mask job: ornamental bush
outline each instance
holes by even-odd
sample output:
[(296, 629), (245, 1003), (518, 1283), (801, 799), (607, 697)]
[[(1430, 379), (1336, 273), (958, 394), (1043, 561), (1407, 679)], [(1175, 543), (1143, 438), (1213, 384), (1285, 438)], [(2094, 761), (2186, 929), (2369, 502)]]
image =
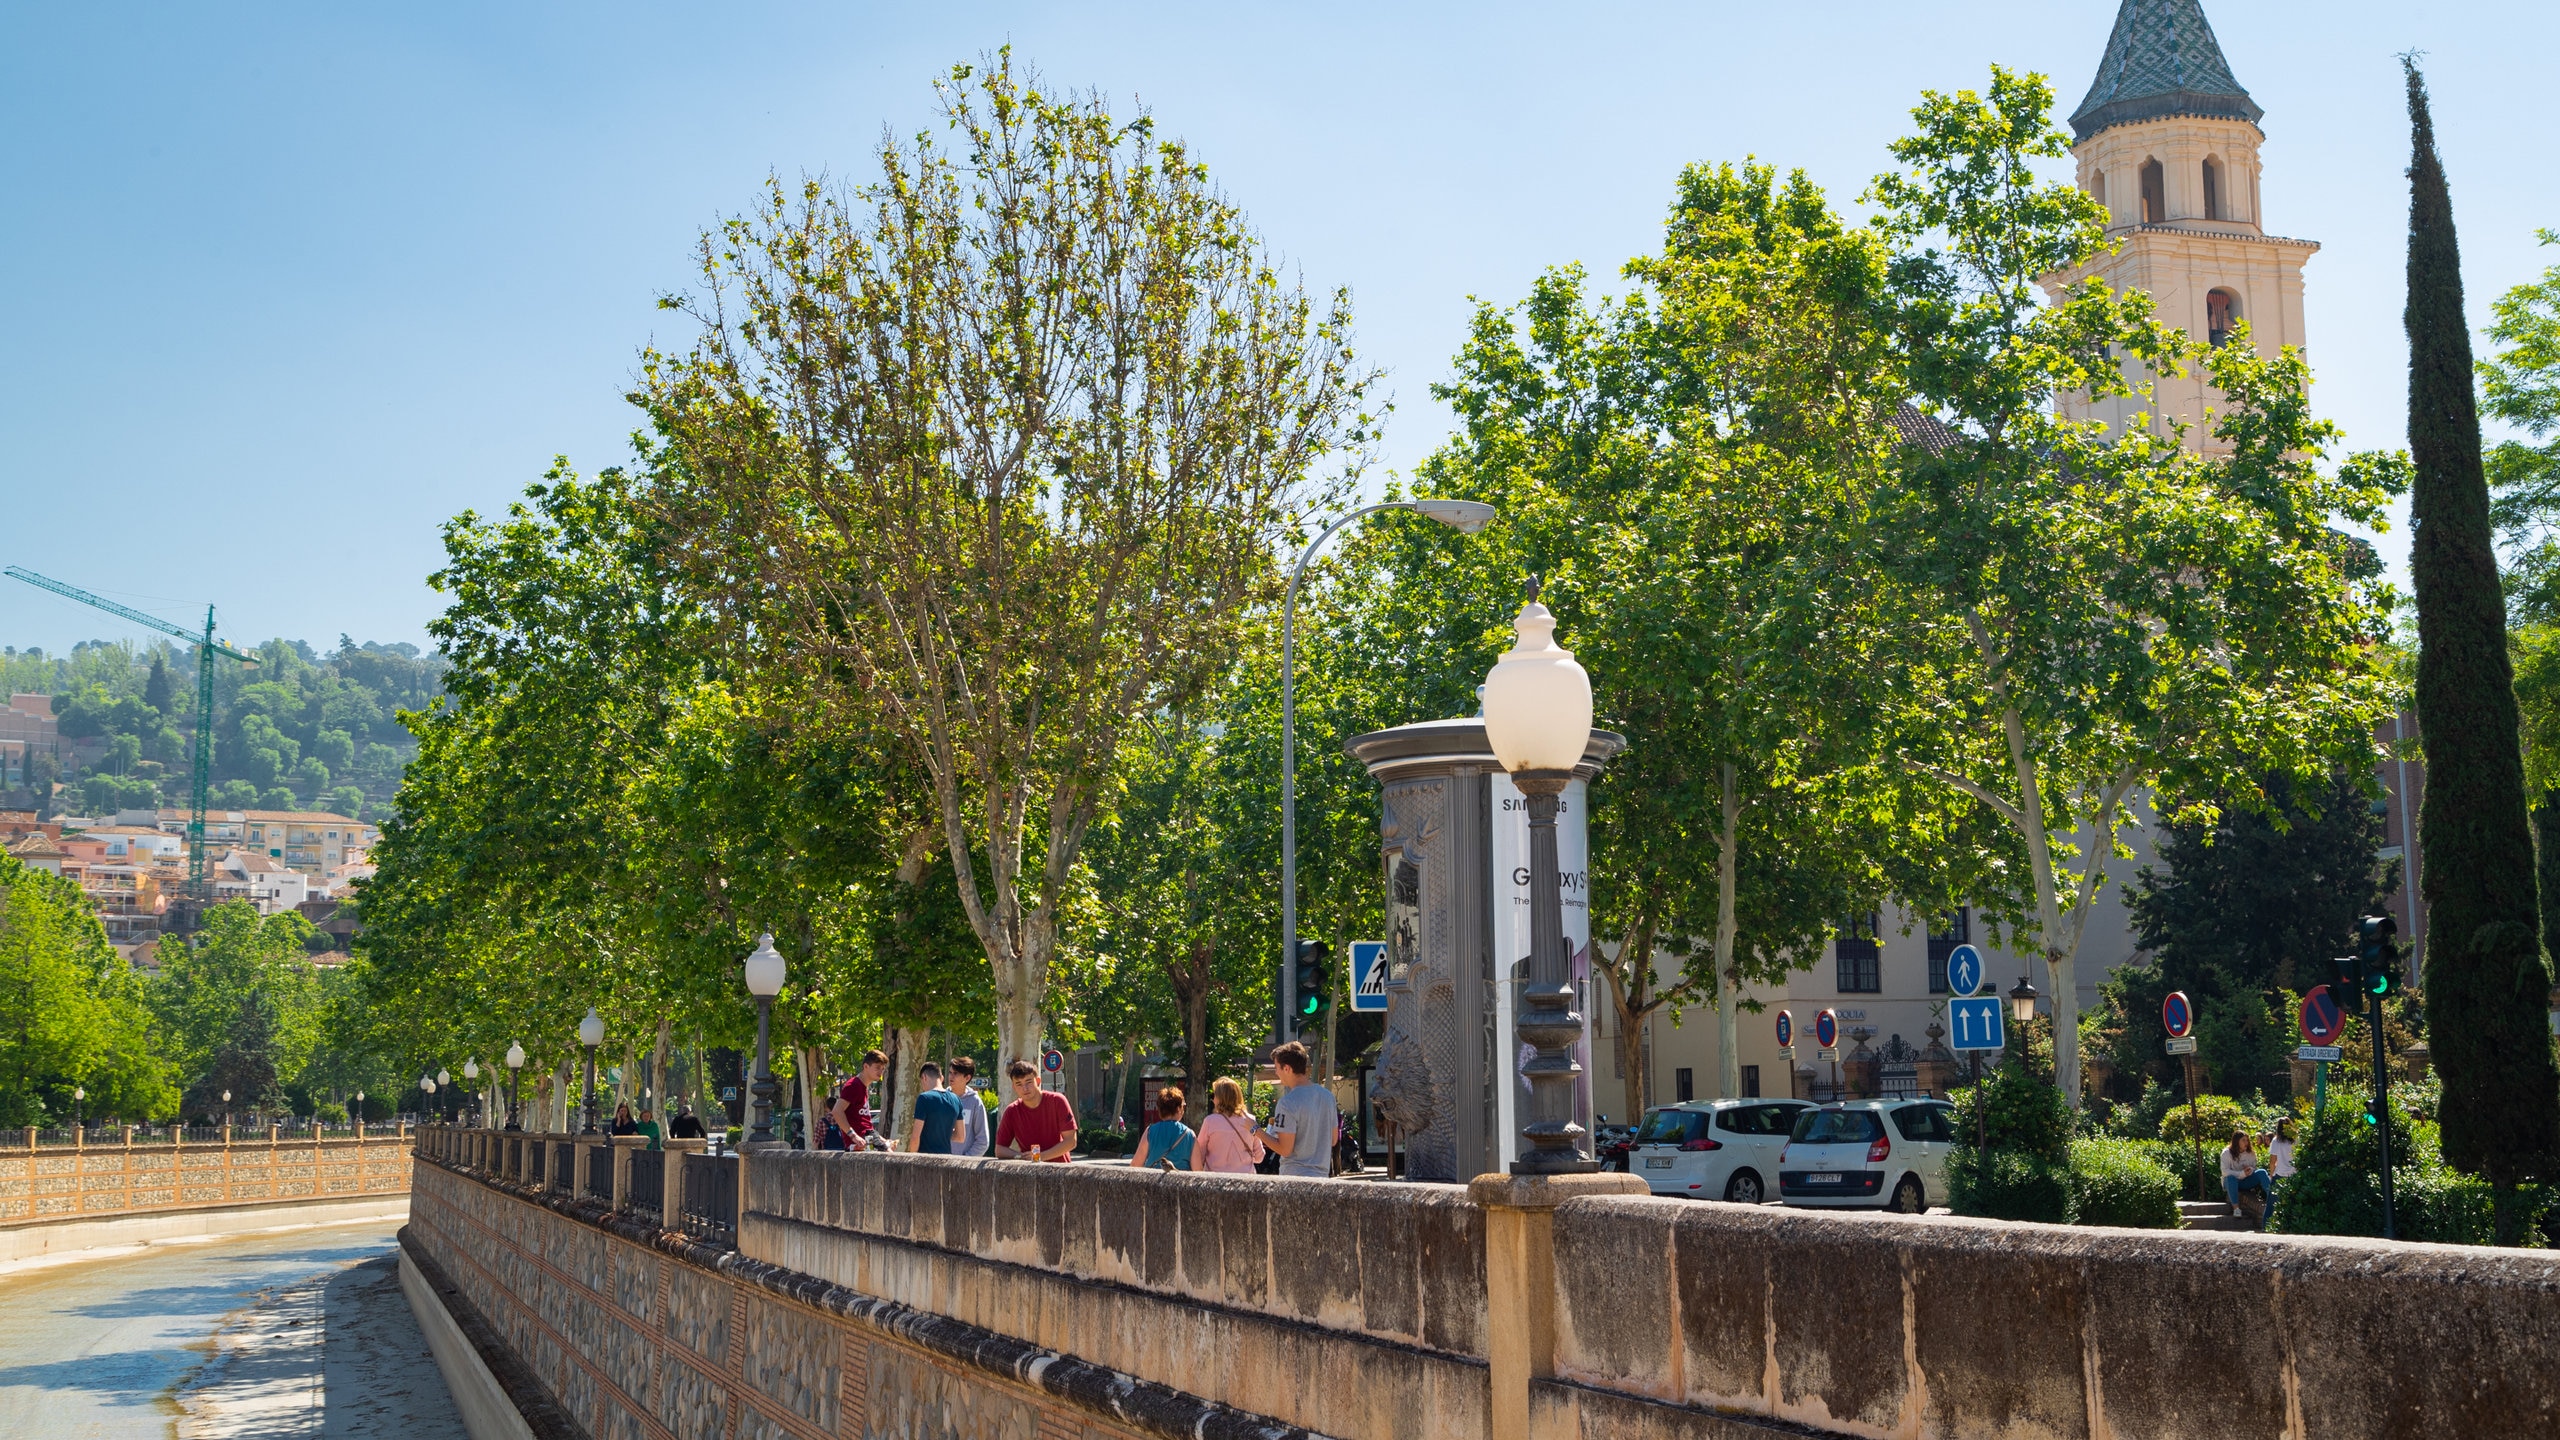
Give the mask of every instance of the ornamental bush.
[(1984, 1151), (1961, 1145), (1949, 1152), (1947, 1170), (1951, 1210), (1956, 1214), (1999, 1219), (2064, 1224), (2073, 1223), (2074, 1177), (2070, 1167), (2019, 1151), (1996, 1149)]
[(2158, 1159), (2152, 1142), (2121, 1140), (2075, 1140), (2070, 1147), (2070, 1174), (2074, 1224), (2133, 1228), (2174, 1228), (2179, 1224), (2178, 1198), (2181, 1181), (2177, 1173)]
[[(2282, 1183), (2270, 1229), (2283, 1233), (2380, 1236), (2381, 1230), (2379, 1133), (2363, 1119), (2363, 1099), (2332, 1092), (2328, 1107), (2306, 1128), (2295, 1153), (2296, 1176)], [(2395, 1191), (2404, 1192), (2416, 1176), (2438, 1163), (2416, 1143), (2418, 1127), (2395, 1101), (2389, 1114)]]

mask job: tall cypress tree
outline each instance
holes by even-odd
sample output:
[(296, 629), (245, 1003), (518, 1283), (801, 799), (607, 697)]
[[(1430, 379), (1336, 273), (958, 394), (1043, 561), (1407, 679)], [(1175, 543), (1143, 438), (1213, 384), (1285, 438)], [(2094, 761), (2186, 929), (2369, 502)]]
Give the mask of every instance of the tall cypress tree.
[(2494, 551), (2456, 234), (2422, 76), (2411, 57), (2404, 60), (2413, 137), (2406, 329), (2410, 345), (2408, 434), (2414, 463), (2412, 565), (2420, 632), (2416, 703), (2428, 770), (2420, 823), (2428, 937), (2424, 980), (2432, 1050), (2443, 1078), (2442, 1137), (2447, 1159), (2496, 1185), (2499, 1240), (2513, 1241), (2515, 1182), (2547, 1171), (2560, 1150), (2560, 1083), (2544, 1018), (2551, 980), (2540, 941), (2536, 865), (2528, 816), (2502, 594)]

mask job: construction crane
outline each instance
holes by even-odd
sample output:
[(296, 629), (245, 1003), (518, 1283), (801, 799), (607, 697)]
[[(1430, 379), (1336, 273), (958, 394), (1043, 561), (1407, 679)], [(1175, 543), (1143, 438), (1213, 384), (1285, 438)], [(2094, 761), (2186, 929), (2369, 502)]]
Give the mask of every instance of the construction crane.
[(0, 573), (196, 645), (199, 662), (190, 815), (187, 836), (189, 857), (188, 894), (199, 900), (207, 898), (206, 819), (212, 759), (214, 657), (220, 653), (254, 668), (259, 662), (252, 656), (215, 639), (214, 608), (208, 604), (202, 634), (14, 565)]

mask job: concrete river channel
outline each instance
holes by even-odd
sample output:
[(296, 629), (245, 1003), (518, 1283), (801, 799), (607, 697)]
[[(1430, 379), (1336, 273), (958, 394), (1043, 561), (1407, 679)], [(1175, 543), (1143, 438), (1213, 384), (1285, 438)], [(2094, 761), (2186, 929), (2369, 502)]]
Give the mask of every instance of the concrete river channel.
[(0, 1436), (61, 1440), (338, 1436), (386, 1440), (464, 1440), (465, 1431), (398, 1282), (394, 1218), (117, 1251), (0, 1274)]

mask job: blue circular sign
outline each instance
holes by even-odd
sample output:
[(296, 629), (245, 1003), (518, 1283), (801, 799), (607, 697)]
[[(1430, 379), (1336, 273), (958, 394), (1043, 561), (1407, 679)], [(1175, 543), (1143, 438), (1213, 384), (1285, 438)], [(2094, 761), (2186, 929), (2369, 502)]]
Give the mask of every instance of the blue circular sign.
[(1791, 1012), (1781, 1008), (1775, 1015), (1775, 1030), (1778, 1045), (1783, 1048), (1793, 1045), (1793, 1024)]
[(1063, 1055), (1055, 1049), (1049, 1049), (1044, 1052), (1042, 1059), (1043, 1068), (1047, 1071), (1053, 1073), (1060, 1071), (1063, 1066)]
[(1836, 1049), (1838, 1034), (1838, 1021), (1835, 1012), (1826, 1008), (1818, 1013), (1815, 1022), (1815, 1036), (1820, 1049)]
[(1972, 944), (1960, 944), (1950, 953), (1947, 964), (1947, 983), (1951, 994), (1960, 997), (1972, 997), (1981, 987), (1984, 966), (1982, 954)]
[(2193, 1021), (2192, 1005), (2184, 991), (2174, 991), (2165, 996), (2162, 1007), (2163, 1026), (2170, 1038), (2184, 1038), (2191, 1032)]

